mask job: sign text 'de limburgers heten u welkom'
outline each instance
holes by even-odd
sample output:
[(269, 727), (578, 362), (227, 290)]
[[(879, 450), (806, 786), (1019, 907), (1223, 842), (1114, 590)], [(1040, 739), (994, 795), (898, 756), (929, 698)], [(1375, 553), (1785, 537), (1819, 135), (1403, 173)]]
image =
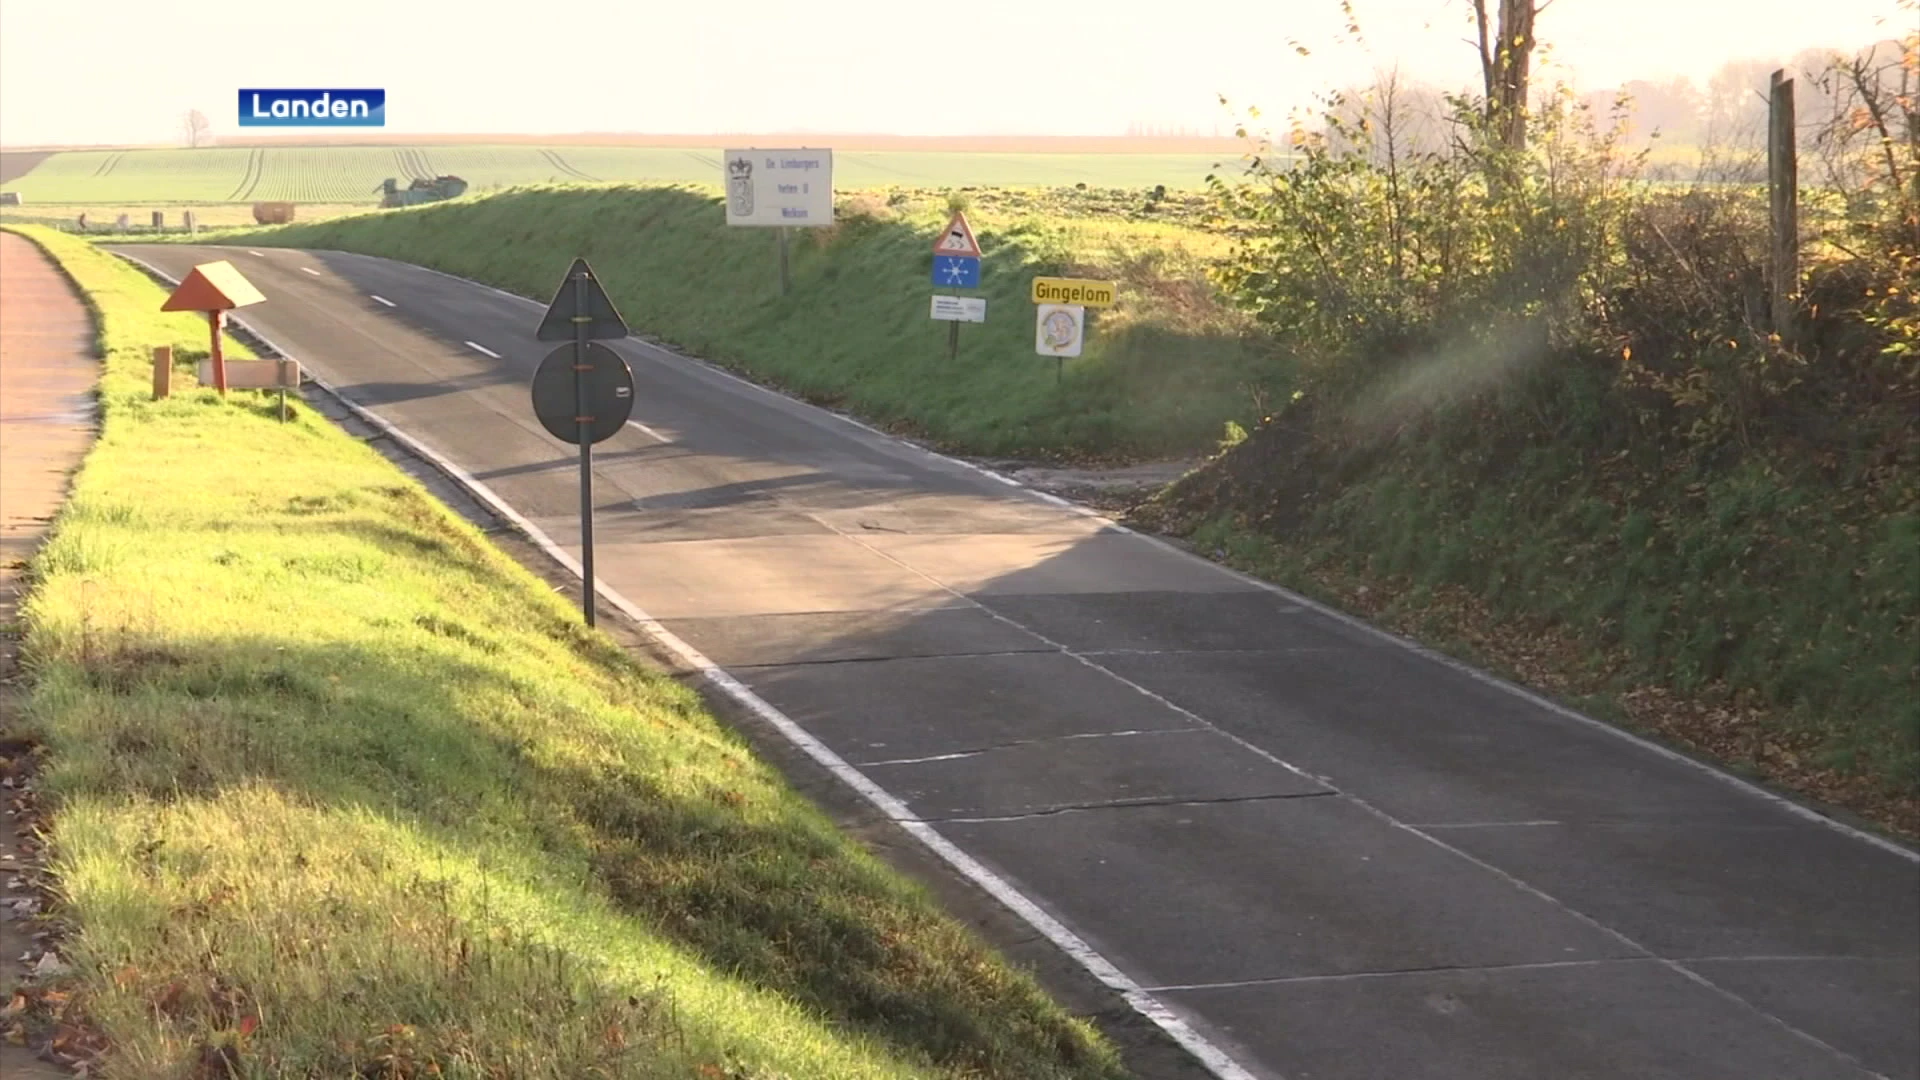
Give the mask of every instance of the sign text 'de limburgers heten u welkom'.
[(807, 227), (824, 227), (833, 224), (832, 150), (825, 149), (741, 149), (724, 151), (723, 177), (726, 188), (726, 221), (728, 225)]

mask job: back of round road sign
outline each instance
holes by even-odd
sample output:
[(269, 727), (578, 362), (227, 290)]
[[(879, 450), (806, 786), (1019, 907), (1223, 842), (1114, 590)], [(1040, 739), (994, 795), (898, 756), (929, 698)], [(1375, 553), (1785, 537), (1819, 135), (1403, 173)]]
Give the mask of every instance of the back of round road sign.
[[(587, 414), (591, 417), (589, 433), (592, 444), (604, 441), (618, 432), (631, 416), (633, 401), (633, 379), (628, 365), (614, 350), (598, 342), (585, 343), (585, 362), (590, 369), (579, 373), (586, 381)], [(576, 345), (570, 342), (555, 349), (541, 361), (532, 383), (532, 403), (538, 419), (550, 434), (570, 444), (579, 444), (581, 424), (578, 418), (574, 377)]]

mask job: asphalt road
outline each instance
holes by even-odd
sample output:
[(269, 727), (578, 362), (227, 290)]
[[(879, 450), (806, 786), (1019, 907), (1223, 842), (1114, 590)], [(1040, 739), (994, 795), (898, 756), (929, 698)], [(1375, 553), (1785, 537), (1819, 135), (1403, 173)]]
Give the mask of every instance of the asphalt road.
[[(1656, 1080), (1920, 1079), (1920, 862), (1685, 761), (1565, 713), (1173, 549), (637, 341), (616, 343), (635, 371), (635, 424), (596, 449), (599, 579), (716, 662), (1084, 943), (1088, 964), (1110, 963), (1149, 1011), (1162, 1006), (1219, 1054), (1222, 1074), (1321, 1080)], [(528, 380), (549, 346), (532, 340), (540, 306), (407, 265), (357, 256), (272, 249), (125, 248), (178, 277), (198, 262), (228, 257), (271, 298), (241, 315), (333, 386), (476, 477), (569, 552), (577, 546), (575, 451), (543, 433), (529, 407)]]

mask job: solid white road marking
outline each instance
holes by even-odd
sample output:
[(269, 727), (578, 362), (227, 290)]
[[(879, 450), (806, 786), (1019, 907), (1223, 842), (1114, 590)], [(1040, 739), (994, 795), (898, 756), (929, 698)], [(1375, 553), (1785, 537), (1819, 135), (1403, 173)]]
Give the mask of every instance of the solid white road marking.
[(376, 294), (369, 294), (372, 299), (383, 305), (390, 307), (396, 307), (395, 303), (383, 297)]
[(465, 341), (464, 344), (492, 358), (501, 358), (499, 354), (483, 346), (471, 341)]

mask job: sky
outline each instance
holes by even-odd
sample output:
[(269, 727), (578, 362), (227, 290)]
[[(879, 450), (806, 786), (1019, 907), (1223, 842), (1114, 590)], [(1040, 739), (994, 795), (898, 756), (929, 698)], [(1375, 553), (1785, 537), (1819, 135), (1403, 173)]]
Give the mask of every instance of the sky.
[[(717, 5), (624, 0), (426, 2), (419, 0), (205, 5), (202, 14), (163, 12), (149, 0), (0, 0), (0, 146), (176, 141), (186, 109), (205, 111), (216, 136), (235, 133), (238, 88), (383, 88), (391, 133), (560, 133), (590, 131), (669, 133), (1124, 134), (1132, 123), (1232, 130), (1218, 95), (1277, 114), (1311, 93), (1395, 64), (1422, 81), (1463, 87), (1478, 79), (1468, 0), (1352, 0), (1368, 47), (1340, 47), (1339, 0), (1213, 0), (1191, 7), (1162, 0), (1072, 4), (1006, 0), (927, 6), (898, 0), (725, 0)], [(1536, 25), (1556, 64), (1583, 89), (1601, 89), (1634, 78), (1706, 77), (1729, 58), (1785, 59), (1806, 46), (1856, 47), (1910, 28), (1920, 14), (1889, 0), (1553, 0)], [(1289, 40), (1313, 50), (1302, 59)]]

